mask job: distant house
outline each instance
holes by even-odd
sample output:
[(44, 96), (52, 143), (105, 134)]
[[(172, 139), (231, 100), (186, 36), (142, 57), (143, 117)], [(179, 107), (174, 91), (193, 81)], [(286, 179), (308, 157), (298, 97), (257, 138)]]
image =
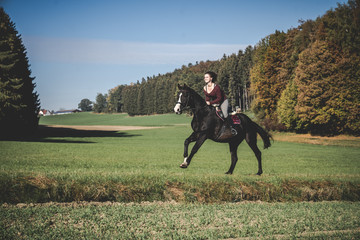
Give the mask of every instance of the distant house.
[(39, 112), (39, 115), (42, 116), (46, 116), (51, 115), (50, 111), (49, 111), (45, 109), (41, 109)]
[(56, 115), (69, 114), (74, 113), (81, 112), (81, 111), (77, 109), (74, 109), (70, 110), (62, 110), (54, 112), (53, 114)]

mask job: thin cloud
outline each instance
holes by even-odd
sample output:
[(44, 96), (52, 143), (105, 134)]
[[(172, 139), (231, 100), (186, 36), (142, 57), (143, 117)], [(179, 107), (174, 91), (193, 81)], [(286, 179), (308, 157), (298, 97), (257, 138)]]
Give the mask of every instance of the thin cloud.
[(233, 53), (237, 53), (240, 49), (245, 49), (248, 45), (240, 44), (179, 44), (159, 43), (137, 42), (129, 42), (109, 40), (78, 39), (43, 38), (35, 37), (23, 37), (24, 42), (31, 60), (36, 61), (71, 63), (119, 64), (181, 64), (193, 63), (196, 61), (216, 60), (221, 58), (224, 54), (229, 55)]

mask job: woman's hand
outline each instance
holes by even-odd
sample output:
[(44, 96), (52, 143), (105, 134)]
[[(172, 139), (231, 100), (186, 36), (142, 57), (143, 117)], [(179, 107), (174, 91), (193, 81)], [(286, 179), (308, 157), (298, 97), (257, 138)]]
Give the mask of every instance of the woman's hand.
[(211, 105), (210, 102), (211, 101), (206, 101), (207, 105)]

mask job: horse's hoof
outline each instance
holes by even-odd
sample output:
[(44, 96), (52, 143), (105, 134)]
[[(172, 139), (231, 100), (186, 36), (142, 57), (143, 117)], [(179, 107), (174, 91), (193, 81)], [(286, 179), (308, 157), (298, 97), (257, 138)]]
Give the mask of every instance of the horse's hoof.
[(232, 175), (232, 172), (228, 172), (230, 171), (226, 172), (225, 174), (230, 175)]
[(180, 166), (180, 168), (187, 168), (188, 166), (188, 164), (184, 163), (183, 162)]
[(255, 175), (261, 176), (262, 173), (259, 172)]

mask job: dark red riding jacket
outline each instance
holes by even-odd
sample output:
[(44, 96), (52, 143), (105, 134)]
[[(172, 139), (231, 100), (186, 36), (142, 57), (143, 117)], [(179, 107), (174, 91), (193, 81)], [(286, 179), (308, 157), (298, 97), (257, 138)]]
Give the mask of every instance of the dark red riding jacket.
[(218, 85), (215, 85), (214, 89), (209, 93), (203, 89), (205, 96), (205, 100), (210, 102), (211, 106), (213, 104), (220, 104), (225, 100), (227, 99), (225, 94), (224, 93), (220, 88)]

